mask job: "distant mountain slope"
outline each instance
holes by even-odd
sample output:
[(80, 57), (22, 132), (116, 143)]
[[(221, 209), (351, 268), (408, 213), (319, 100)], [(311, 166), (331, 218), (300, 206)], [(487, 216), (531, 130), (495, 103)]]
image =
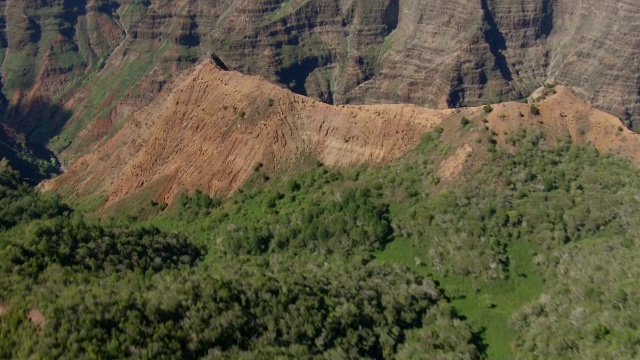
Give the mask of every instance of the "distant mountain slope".
[[(144, 197), (172, 203), (179, 191), (200, 189), (211, 194), (226, 194), (238, 188), (259, 168), (271, 173), (285, 170), (307, 157), (316, 158), (328, 165), (339, 167), (356, 164), (388, 162), (404, 154), (418, 143), (422, 134), (441, 125), (445, 130), (445, 139), (452, 147), (472, 142), (457, 132), (464, 117), (473, 120), (477, 126), (485, 126), (493, 132), (498, 143), (508, 148), (509, 136), (524, 127), (538, 127), (544, 135), (546, 143), (551, 144), (569, 134), (578, 142), (590, 142), (602, 151), (616, 153), (640, 163), (640, 140), (636, 134), (622, 127), (615, 117), (593, 108), (578, 99), (566, 88), (545, 89), (535, 106), (541, 113), (534, 115), (528, 104), (513, 102), (461, 110), (433, 110), (412, 105), (374, 105), (332, 106), (292, 93), (258, 77), (243, 75), (237, 72), (221, 70), (207, 61), (166, 89), (150, 106), (132, 114), (120, 130), (90, 153), (71, 163), (64, 175), (50, 182), (47, 186), (87, 198), (104, 194), (108, 206), (144, 192)], [(453, 164), (453, 174), (444, 177), (454, 177), (463, 167)]]
[[(213, 2), (198, 0), (58, 0), (38, 1), (15, 0), (0, 2), (0, 64), (3, 98), (7, 98), (10, 116), (5, 121), (35, 142), (48, 142), (56, 153), (68, 148), (62, 158), (69, 159), (86, 153), (94, 142), (118, 129), (131, 112), (148, 105), (177, 74), (214, 52), (232, 69), (261, 76), (289, 87), (294, 91), (330, 103), (412, 103), (429, 107), (470, 106), (521, 98), (548, 81), (557, 81), (572, 87), (582, 99), (629, 122), (640, 117), (639, 42), (640, 6), (634, 0), (512, 0), (446, 1), (386, 0), (364, 1), (336, 0), (225, 0)], [(97, 122), (99, 130), (78, 140), (79, 133), (91, 122)], [(54, 112), (59, 106), (72, 114)]]

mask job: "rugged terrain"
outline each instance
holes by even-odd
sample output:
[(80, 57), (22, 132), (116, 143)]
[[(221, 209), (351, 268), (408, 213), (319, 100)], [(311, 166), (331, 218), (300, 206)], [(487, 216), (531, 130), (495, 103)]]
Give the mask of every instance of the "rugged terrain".
[(269, 174), (280, 173), (308, 158), (316, 159), (332, 167), (344, 167), (357, 164), (387, 163), (414, 148), (424, 133), (438, 126), (445, 128), (445, 138), (451, 146), (462, 146), (444, 165), (440, 175), (443, 179), (454, 179), (462, 169), (467, 156), (472, 150), (468, 142), (474, 142), (458, 132), (463, 117), (475, 128), (487, 127), (501, 147), (509, 147), (509, 135), (523, 128), (539, 128), (550, 146), (569, 134), (578, 143), (591, 143), (601, 151), (618, 154), (640, 164), (640, 143), (637, 135), (621, 125), (617, 118), (593, 108), (577, 98), (570, 90), (562, 86), (543, 88), (530, 101), (539, 109), (540, 115), (533, 115), (529, 103), (511, 102), (493, 105), (490, 111), (485, 107), (467, 108), (459, 110), (433, 110), (412, 105), (328, 105), (283, 89), (261, 78), (223, 70), (207, 60), (166, 87), (149, 106), (131, 114), (122, 128), (103, 142), (96, 143), (95, 150), (70, 163), (63, 175), (49, 182), (46, 186), (85, 198), (101, 198), (108, 207), (136, 194), (171, 204), (183, 189), (198, 189), (210, 194), (225, 195), (240, 187), (257, 170)]
[[(149, 104), (175, 76), (202, 59), (216, 53), (229, 68), (250, 74), (256, 74), (327, 103), (407, 103), (440, 108), (476, 105), (522, 98), (546, 82), (561, 82), (574, 89), (580, 98), (630, 123), (640, 115), (638, 67), (640, 8), (633, 0), (609, 1), (581, 0), (513, 0), (443, 1), (387, 0), (365, 1), (339, 0), (228, 0), (212, 2), (196, 0), (56, 0), (40, 2), (11, 0), (0, 2), (0, 67), (2, 75), (2, 103), (9, 108), (4, 121), (36, 143), (47, 143), (65, 161), (85, 154), (95, 141), (114, 133), (133, 112)], [(77, 136), (92, 122), (94, 131)]]
[[(437, 127), (439, 113), (411, 106), (333, 107), (293, 95), (261, 79), (220, 70), (205, 63), (166, 90), (162, 104), (144, 109), (105, 145), (70, 165), (68, 172), (54, 181), (66, 196), (77, 188), (84, 195), (103, 192), (96, 197), (69, 207), (57, 193), (36, 191), (4, 160), (0, 166), (0, 349), (1, 358), (59, 357), (72, 359), (91, 354), (101, 358), (214, 358), (533, 359), (637, 358), (638, 354), (638, 249), (638, 166), (605, 152), (622, 153), (637, 164), (637, 135), (619, 125), (616, 118), (589, 107), (560, 85), (537, 90), (531, 104), (509, 103), (450, 111)], [(217, 186), (216, 179), (235, 184), (230, 174), (252, 173), (247, 182), (226, 198), (195, 192), (179, 195), (171, 208), (160, 202), (171, 195), (165, 160), (176, 166), (174, 185)], [(407, 149), (401, 134), (378, 135), (379, 122), (411, 127), (407, 120), (393, 124), (392, 113), (405, 109), (415, 115), (414, 133), (433, 127), (402, 157), (381, 165), (341, 167), (354, 161), (385, 161)], [(276, 169), (295, 156), (303, 143), (310, 147), (304, 160), (282, 175)], [(332, 115), (365, 139), (344, 141), (344, 133), (333, 129)], [(369, 127), (352, 126), (344, 112), (354, 114)], [(263, 125), (249, 114), (276, 112)], [(239, 162), (233, 152), (270, 163)], [(105, 204), (110, 208), (86, 218), (82, 215)], [(224, 113), (224, 105), (247, 107)], [(340, 158), (331, 154), (335, 146), (343, 147)], [(316, 156), (334, 166), (314, 162)], [(158, 136), (170, 139), (160, 146)]]
[[(452, 1), (384, 0), (52, 0), (48, 1), (0, 0), (0, 106), (5, 114), (0, 124), (0, 358), (194, 358), (551, 359), (640, 358), (639, 216), (640, 136), (626, 126), (638, 119), (638, 6), (630, 0), (506, 0)], [(40, 190), (33, 185), (57, 170), (65, 173), (40, 184)]]
[(361, 163), (387, 162), (408, 151), (419, 141), (421, 135), (454, 114), (453, 110), (438, 111), (411, 105), (334, 106), (325, 104), (278, 87), (258, 77), (243, 75), (237, 72), (221, 70), (208, 61), (195, 68), (194, 72), (178, 80), (175, 88), (168, 90), (147, 107), (132, 114), (124, 127), (92, 153), (86, 155), (71, 163), (64, 175), (52, 181), (54, 188), (72, 189), (84, 197), (105, 191), (110, 204), (136, 192), (146, 186), (154, 188), (152, 197), (169, 202), (183, 189), (199, 189), (212, 194), (227, 194), (240, 186), (259, 167), (271, 172), (281, 171), (310, 156), (332, 166), (343, 166)]

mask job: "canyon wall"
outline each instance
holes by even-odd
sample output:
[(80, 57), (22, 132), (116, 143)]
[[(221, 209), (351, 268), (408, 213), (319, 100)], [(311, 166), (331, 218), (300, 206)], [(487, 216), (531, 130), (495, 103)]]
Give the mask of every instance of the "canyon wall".
[(408, 103), (440, 108), (465, 106), (522, 98), (547, 81), (560, 82), (572, 87), (581, 98), (627, 121), (640, 120), (640, 41), (637, 35), (640, 25), (640, 5), (633, 0), (432, 0), (224, 0), (216, 1), (194, 0), (0, 0), (0, 49), (2, 94), (0, 106), (8, 108), (4, 122), (26, 134), (34, 141), (49, 142), (52, 149), (66, 158), (75, 158), (115, 131), (132, 112), (150, 103), (174, 78), (202, 58), (216, 55), (231, 69), (262, 76), (294, 91), (331, 104)]

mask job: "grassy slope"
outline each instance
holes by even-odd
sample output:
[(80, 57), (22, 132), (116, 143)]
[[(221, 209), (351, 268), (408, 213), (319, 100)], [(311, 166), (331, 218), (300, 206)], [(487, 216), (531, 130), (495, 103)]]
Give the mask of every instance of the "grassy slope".
[(434, 275), (434, 279), (439, 281), (447, 294), (456, 298), (452, 300), (453, 307), (463, 316), (467, 317), (474, 327), (481, 330), (486, 346), (487, 356), (491, 359), (512, 359), (511, 343), (516, 339), (516, 334), (510, 327), (509, 323), (512, 315), (524, 305), (536, 299), (543, 292), (543, 279), (532, 265), (532, 257), (530, 253), (534, 247), (530, 244), (515, 244), (510, 248), (509, 255), (513, 262), (519, 264), (516, 268), (523, 276), (489, 282), (479, 281), (465, 276), (443, 276), (426, 264), (416, 265), (415, 257), (422, 252), (416, 249), (405, 239), (396, 239), (386, 247), (384, 251), (377, 254), (377, 260), (383, 263), (398, 263), (409, 267), (419, 273), (426, 275)]

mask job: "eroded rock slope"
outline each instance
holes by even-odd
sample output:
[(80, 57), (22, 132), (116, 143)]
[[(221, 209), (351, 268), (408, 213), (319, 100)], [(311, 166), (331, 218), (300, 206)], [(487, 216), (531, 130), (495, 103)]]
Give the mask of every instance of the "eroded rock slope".
[[(259, 167), (270, 174), (285, 171), (304, 159), (315, 158), (330, 166), (337, 167), (388, 162), (406, 153), (418, 143), (423, 134), (437, 126), (444, 127), (444, 140), (453, 151), (452, 158), (443, 163), (440, 176), (445, 180), (453, 180), (467, 166), (468, 156), (485, 142), (481, 131), (471, 132), (461, 125), (463, 116), (470, 120), (471, 126), (492, 135), (500, 146), (508, 148), (508, 136), (524, 128), (540, 128), (547, 145), (567, 136), (578, 142), (594, 144), (599, 150), (620, 155), (640, 164), (640, 136), (621, 126), (617, 118), (584, 103), (565, 87), (558, 86), (536, 101), (540, 114), (533, 114), (528, 103), (514, 102), (495, 104), (489, 113), (482, 107), (453, 110), (433, 110), (409, 104), (387, 105), (329, 105), (291, 92), (258, 77), (220, 69), (207, 60), (168, 86), (149, 106), (132, 113), (124, 126), (90, 153), (72, 162), (63, 175), (47, 183), (45, 187), (86, 198), (105, 196), (107, 207), (135, 197), (172, 203), (179, 192), (200, 189), (210, 194), (226, 195), (239, 188)], [(476, 134), (477, 139), (470, 139), (466, 133)]]
[(261, 78), (223, 70), (206, 61), (147, 107), (133, 114), (125, 126), (95, 151), (73, 162), (64, 175), (53, 180), (50, 186), (86, 197), (101, 193), (108, 195), (108, 205), (133, 195), (146, 187), (152, 197), (171, 202), (177, 193), (185, 189), (201, 189), (212, 194), (226, 194), (238, 188), (260, 166), (273, 171), (282, 170), (306, 156), (314, 156), (331, 166), (344, 166), (360, 163), (387, 162), (404, 153), (416, 144), (422, 134), (453, 114), (453, 110), (437, 111), (410, 105), (332, 106), (298, 95), (274, 85)]

